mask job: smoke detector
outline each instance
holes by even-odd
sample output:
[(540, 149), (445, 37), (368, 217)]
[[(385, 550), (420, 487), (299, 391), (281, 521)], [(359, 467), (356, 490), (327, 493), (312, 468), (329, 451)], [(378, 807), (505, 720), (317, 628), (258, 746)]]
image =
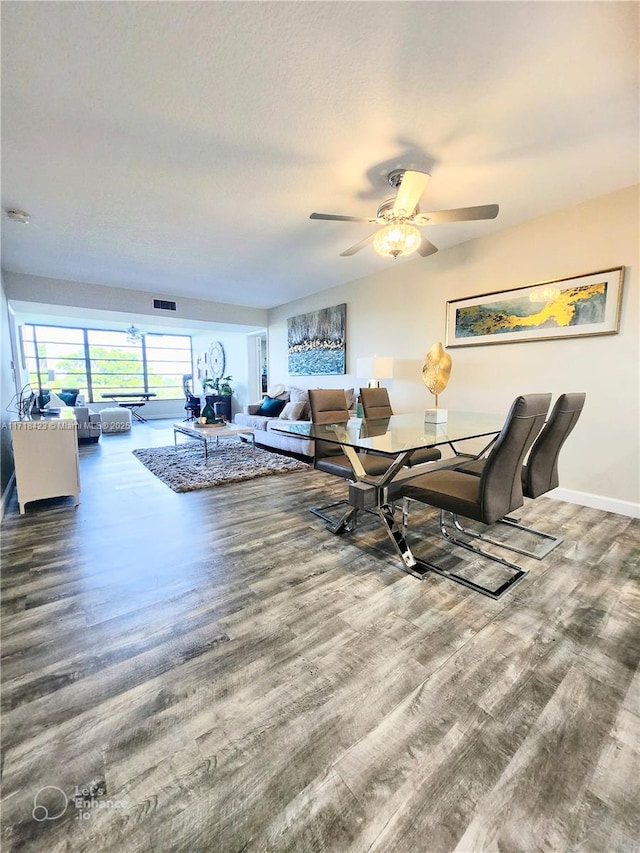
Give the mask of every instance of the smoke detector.
[(23, 224), (28, 224), (31, 218), (29, 214), (25, 212), (20, 210), (11, 209), (7, 211), (7, 216), (10, 220), (22, 223)]

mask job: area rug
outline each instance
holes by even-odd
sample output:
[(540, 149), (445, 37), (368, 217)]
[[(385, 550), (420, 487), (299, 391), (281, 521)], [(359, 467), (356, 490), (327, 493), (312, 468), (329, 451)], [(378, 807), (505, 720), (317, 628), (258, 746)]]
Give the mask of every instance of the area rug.
[(158, 478), (176, 492), (188, 492), (256, 478), (308, 469), (309, 465), (301, 461), (246, 444), (221, 442), (219, 446), (211, 445), (206, 463), (203, 444), (199, 441), (178, 443), (177, 450), (172, 446), (155, 447), (134, 450), (133, 454)]

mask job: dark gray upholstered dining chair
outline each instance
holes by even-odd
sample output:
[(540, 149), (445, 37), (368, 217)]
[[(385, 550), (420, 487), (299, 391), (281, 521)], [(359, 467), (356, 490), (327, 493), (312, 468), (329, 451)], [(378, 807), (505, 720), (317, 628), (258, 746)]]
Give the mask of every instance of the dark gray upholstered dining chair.
[(524, 458), (541, 429), (549, 408), (552, 394), (532, 394), (517, 397), (511, 407), (503, 427), (484, 463), (480, 476), (454, 469), (443, 469), (421, 475), (410, 480), (400, 489), (403, 500), (403, 535), (407, 534), (409, 501), (417, 501), (440, 509), (440, 528), (442, 536), (448, 541), (509, 568), (515, 573), (496, 590), (469, 580), (450, 570), (440, 568), (421, 558), (421, 562), (436, 572), (494, 598), (498, 598), (527, 573), (521, 568), (494, 554), (486, 552), (455, 536), (447, 529), (446, 512), (490, 525), (524, 504), (521, 471)]
[(200, 398), (193, 394), (191, 388), (190, 383), (193, 379), (193, 374), (184, 374), (182, 378), (183, 380), (183, 388), (186, 400), (184, 408), (188, 412), (188, 417), (183, 420), (187, 421), (196, 420), (200, 417), (201, 407)]
[[(365, 419), (378, 419), (389, 418), (393, 413), (387, 389), (380, 387), (376, 388), (360, 388), (359, 391)], [(417, 465), (440, 460), (442, 455), (438, 448), (424, 448), (415, 450), (404, 466), (410, 468)]]
[[(561, 449), (575, 426), (584, 406), (586, 396), (584, 392), (562, 393), (557, 399), (547, 421), (532, 446), (528, 458), (521, 471), (523, 494), (525, 498), (534, 499), (550, 491), (559, 485), (558, 460)], [(537, 559), (543, 559), (564, 540), (560, 537), (528, 527), (509, 517), (504, 517), (500, 522), (546, 541), (544, 547), (535, 551), (520, 548), (500, 540), (495, 540), (481, 533), (468, 530), (457, 524), (458, 530)], [(481, 476), (486, 459), (457, 466), (456, 470)]]
[[(350, 416), (344, 389), (312, 389), (308, 391), (312, 424), (346, 424)], [(348, 458), (338, 444), (315, 439), (314, 468), (352, 482), (356, 480), (354, 473)], [(385, 473), (391, 463), (391, 459), (369, 454), (360, 454), (361, 462), (367, 473), (375, 476)], [(336, 520), (327, 515), (324, 511), (340, 505), (348, 504), (348, 500), (341, 500), (318, 507), (311, 508), (311, 512), (324, 520), (332, 527), (340, 527), (342, 518)], [(350, 508), (352, 527), (356, 522), (357, 510)]]

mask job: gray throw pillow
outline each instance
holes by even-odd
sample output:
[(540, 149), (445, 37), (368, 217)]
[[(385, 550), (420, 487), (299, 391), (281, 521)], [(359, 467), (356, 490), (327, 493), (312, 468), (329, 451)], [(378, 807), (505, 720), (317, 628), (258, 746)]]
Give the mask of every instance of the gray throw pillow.
[(302, 419), (307, 405), (303, 400), (298, 402), (288, 402), (280, 414), (278, 419), (295, 420)]
[(291, 402), (303, 402), (305, 405), (305, 409), (299, 419), (305, 419), (309, 417), (310, 411), (309, 405), (308, 390), (288, 386), (289, 398)]

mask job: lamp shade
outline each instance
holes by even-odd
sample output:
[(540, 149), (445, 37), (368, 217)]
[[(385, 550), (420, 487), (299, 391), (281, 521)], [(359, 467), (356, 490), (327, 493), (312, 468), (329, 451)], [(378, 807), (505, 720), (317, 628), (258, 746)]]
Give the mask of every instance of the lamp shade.
[(358, 377), (375, 380), (386, 379), (391, 379), (393, 376), (393, 358), (389, 357), (381, 357), (376, 356), (367, 358), (357, 358), (357, 368), (356, 372)]

